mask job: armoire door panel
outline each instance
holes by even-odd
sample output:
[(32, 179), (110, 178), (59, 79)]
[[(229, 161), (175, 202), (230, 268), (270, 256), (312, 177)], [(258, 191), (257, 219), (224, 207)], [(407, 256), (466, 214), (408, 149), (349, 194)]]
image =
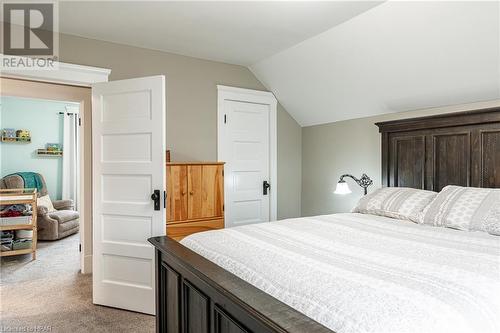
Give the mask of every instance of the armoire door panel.
[(488, 188), (500, 188), (500, 130), (488, 130), (480, 132), (481, 170), (480, 186)]
[(222, 174), (223, 166), (219, 165), (190, 165), (188, 169), (188, 219), (209, 218), (223, 216), (223, 183)]
[(201, 214), (205, 217), (212, 217), (223, 216), (223, 184), (222, 175), (223, 166), (217, 165), (204, 165), (202, 169), (202, 183), (201, 185), (202, 191)]
[(462, 132), (460, 133), (447, 133), (432, 135), (433, 147), (433, 159), (431, 164), (433, 172), (433, 191), (439, 191), (444, 187), (448, 185), (470, 186), (470, 155), (471, 137), (469, 132)]
[(167, 167), (167, 202), (168, 206), (167, 213), (167, 221), (170, 222), (185, 220), (188, 216), (188, 197), (187, 193), (188, 187), (186, 173), (187, 175), (187, 166), (181, 165)]
[(187, 165), (188, 171), (188, 219), (195, 219), (203, 217), (202, 206), (203, 197), (202, 186), (202, 175), (203, 165)]
[(398, 136), (389, 138), (392, 149), (390, 152), (390, 178), (392, 181), (389, 186), (420, 188), (424, 188), (425, 183), (424, 179), (425, 175), (425, 137), (423, 136)]

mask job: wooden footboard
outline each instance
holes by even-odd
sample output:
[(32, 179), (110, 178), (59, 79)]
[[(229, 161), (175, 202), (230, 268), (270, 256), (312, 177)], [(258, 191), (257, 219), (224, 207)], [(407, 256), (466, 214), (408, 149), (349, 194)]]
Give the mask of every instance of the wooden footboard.
[(324, 332), (332, 333), (332, 331), (267, 294), (168, 237), (152, 237), (148, 240), (156, 247), (156, 332), (177, 333), (209, 333), (229, 333), (252, 332), (256, 333), (279, 332), (302, 332), (307, 333)]

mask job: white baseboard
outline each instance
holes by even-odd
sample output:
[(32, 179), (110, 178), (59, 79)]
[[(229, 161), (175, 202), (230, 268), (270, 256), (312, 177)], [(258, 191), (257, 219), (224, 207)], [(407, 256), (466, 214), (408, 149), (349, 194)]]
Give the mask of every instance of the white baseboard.
[(84, 274), (88, 274), (92, 273), (92, 255), (83, 255), (82, 258), (83, 261), (81, 267), (81, 273)]

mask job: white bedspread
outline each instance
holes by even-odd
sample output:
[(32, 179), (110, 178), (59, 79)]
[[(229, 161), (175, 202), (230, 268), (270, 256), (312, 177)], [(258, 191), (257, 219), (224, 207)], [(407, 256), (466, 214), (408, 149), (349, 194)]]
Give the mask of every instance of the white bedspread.
[(378, 216), (357, 214), (337, 214), (306, 218), (292, 219), (275, 222), (194, 234), (184, 239), (182, 243), (196, 252), (269, 294), (338, 333), (359, 332), (454, 332), (500, 332), (500, 237), (477, 232), (468, 232), (422, 225)]

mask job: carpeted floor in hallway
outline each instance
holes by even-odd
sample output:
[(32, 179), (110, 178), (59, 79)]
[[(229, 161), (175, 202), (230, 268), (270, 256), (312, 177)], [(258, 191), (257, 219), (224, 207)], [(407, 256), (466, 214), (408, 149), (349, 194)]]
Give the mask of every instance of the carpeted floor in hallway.
[[(39, 242), (36, 261), (31, 261), (31, 255), (2, 258), (0, 273), (0, 332), (26, 331), (75, 333), (80, 332), (155, 332), (155, 317), (146, 315), (92, 304), (92, 276), (79, 274), (79, 254), (78, 249), (79, 235), (77, 234), (58, 241), (52, 242)], [(33, 329), (39, 327), (38, 331)]]

